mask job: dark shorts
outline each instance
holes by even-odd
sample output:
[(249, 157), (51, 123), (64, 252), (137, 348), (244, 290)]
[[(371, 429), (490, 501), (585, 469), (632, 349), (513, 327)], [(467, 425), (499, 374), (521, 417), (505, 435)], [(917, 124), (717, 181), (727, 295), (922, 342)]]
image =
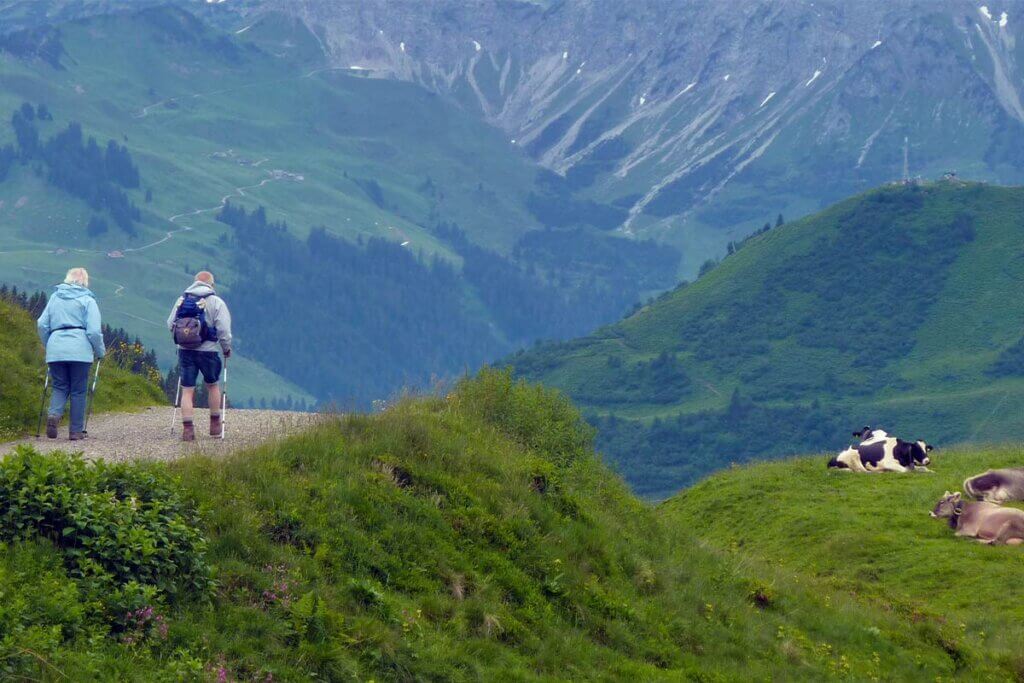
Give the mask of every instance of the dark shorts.
[(214, 351), (203, 351), (179, 349), (179, 362), (181, 385), (186, 388), (195, 388), (198, 374), (201, 373), (206, 384), (216, 384), (220, 377), (222, 365), (220, 355)]

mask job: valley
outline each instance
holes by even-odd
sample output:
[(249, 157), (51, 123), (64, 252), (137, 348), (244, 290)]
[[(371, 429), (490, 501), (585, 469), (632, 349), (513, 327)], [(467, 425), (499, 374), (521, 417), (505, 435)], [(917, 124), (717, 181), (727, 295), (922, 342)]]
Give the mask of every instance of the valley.
[[(460, 279), (452, 296), (465, 301), (480, 344), (455, 356), (429, 361), (380, 357), (360, 372), (397, 366), (393, 379), (374, 383), (359, 374), (351, 380), (363, 388), (301, 386), (289, 377), (290, 365), (275, 348), (263, 351), (280, 365), (255, 362), (244, 346), (246, 320), (242, 321), (237, 398), (244, 403), (275, 398), (363, 405), (408, 387), (425, 387), (433, 377), (450, 377), (537, 338), (572, 336), (619, 315), (639, 296), (671, 285), (676, 261), (671, 254), (652, 271), (641, 244), (610, 237), (583, 222), (572, 222), (578, 240), (623, 245), (612, 264), (582, 255), (566, 266), (550, 250), (564, 248), (546, 235), (526, 203), (540, 180), (532, 162), (510, 151), (499, 133), (415, 86), (366, 78), (361, 74), (275, 56), (206, 25), (185, 12), (167, 7), (84, 19), (62, 26), (54, 63), (10, 52), (4, 56), (0, 108), (14, 111), (27, 102), (45, 104), (56, 120), (37, 124), (43, 138), (74, 120), (87, 135), (122, 142), (137, 163), (143, 184), (127, 193), (141, 212), (133, 235), (116, 230), (93, 236), (84, 234), (91, 215), (85, 203), (47, 187), (35, 169), (18, 162), (0, 189), (0, 279), (24, 288), (48, 289), (75, 256), (96, 273), (97, 293), (109, 301), (106, 310), (112, 324), (134, 328), (166, 365), (171, 360), (163, 324), (167, 308), (191, 272), (207, 264), (216, 270), (228, 296), (241, 274), (226, 241), (231, 234), (215, 215), (229, 203), (263, 211), (302, 239), (318, 228), (349, 243), (379, 239), (402, 247), (427, 266), (435, 258), (461, 270), (468, 250), (440, 239), (438, 230), (464, 235), (477, 257), (503, 263), (515, 306), (529, 305), (521, 297), (563, 300), (562, 309), (590, 300), (568, 322), (562, 313), (535, 320), (530, 330), (501, 318), (472, 283)], [(510, 258), (518, 242), (534, 231), (528, 258)], [(13, 139), (13, 133), (0, 127), (0, 146)], [(383, 292), (367, 291), (366, 309)], [(259, 40), (259, 26), (242, 35)], [(528, 260), (544, 258), (547, 265), (533, 266)]]

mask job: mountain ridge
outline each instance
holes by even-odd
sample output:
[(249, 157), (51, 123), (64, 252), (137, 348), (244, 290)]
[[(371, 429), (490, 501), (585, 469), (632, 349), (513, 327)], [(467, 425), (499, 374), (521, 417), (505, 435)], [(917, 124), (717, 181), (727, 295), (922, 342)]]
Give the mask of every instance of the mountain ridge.
[[(509, 360), (520, 375), (561, 388), (579, 402), (601, 434), (599, 444), (630, 482), (649, 495), (662, 496), (728, 463), (844, 446), (853, 426), (878, 423), (897, 433), (939, 444), (1021, 438), (1024, 426), (1007, 407), (1007, 399), (1021, 394), (1018, 348), (1024, 316), (1014, 292), (1024, 190), (953, 181), (884, 187), (846, 200), (817, 214), (755, 236), (698, 280), (666, 294), (622, 321), (583, 338), (519, 353)], [(998, 379), (991, 373), (1002, 362)]]

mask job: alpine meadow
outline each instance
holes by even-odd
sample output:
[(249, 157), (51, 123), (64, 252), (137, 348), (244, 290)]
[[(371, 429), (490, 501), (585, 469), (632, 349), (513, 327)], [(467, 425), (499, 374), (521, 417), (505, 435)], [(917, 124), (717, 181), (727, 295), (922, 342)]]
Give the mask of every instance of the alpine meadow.
[(1019, 598), (1024, 538), (1024, 1), (943, 0), (0, 0), (0, 681), (263, 683), (321, 681), (1024, 681), (1024, 609)]

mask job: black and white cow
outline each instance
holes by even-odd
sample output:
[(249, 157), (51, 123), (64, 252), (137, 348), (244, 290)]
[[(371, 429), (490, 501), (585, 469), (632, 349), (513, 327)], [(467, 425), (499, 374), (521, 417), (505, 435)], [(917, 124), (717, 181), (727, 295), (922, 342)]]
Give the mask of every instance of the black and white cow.
[(1005, 468), (1007, 469), (989, 470), (982, 474), (965, 479), (964, 488), (967, 493), (976, 499), (996, 504), (1000, 504), (1010, 501), (1024, 501), (1024, 468)]
[(923, 441), (910, 442), (890, 436), (876, 440), (866, 441), (856, 446), (851, 446), (829, 461), (828, 467), (848, 470), (856, 472), (906, 472), (914, 470), (929, 471), (926, 466), (931, 462), (928, 454), (934, 448)]

